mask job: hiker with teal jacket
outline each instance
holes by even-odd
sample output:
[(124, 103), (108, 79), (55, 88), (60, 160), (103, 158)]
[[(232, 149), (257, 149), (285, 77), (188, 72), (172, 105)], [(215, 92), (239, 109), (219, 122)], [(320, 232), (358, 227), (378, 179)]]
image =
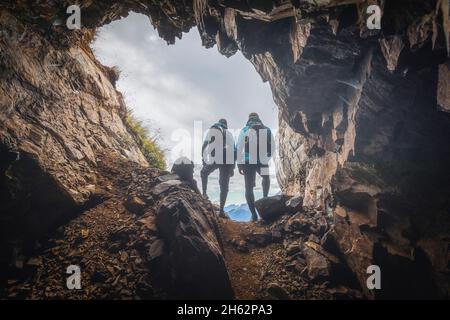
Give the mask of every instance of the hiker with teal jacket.
[(221, 119), (209, 129), (205, 138), (202, 148), (202, 154), (203, 166), (200, 173), (202, 182), (203, 197), (207, 198), (207, 185), (209, 175), (217, 169), (219, 169), (220, 203), (220, 210), (219, 215), (225, 218), (224, 208), (229, 189), (229, 185), (230, 179), (234, 174), (236, 159), (236, 148), (234, 138), (228, 128), (226, 119)]
[(262, 123), (257, 113), (251, 113), (245, 127), (241, 130), (238, 141), (237, 148), (237, 158), (239, 173), (244, 175), (245, 183), (245, 194), (246, 200), (252, 215), (252, 220), (256, 221), (258, 218), (255, 207), (254, 189), (256, 180), (256, 172), (262, 177), (262, 182), (263, 196), (267, 198), (270, 187), (269, 162), (272, 156), (272, 149), (274, 146), (273, 136), (271, 130)]

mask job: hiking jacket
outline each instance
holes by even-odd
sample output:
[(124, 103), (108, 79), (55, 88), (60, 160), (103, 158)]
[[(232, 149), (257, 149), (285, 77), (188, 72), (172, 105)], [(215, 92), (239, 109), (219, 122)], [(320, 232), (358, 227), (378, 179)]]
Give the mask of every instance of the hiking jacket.
[[(237, 145), (237, 160), (239, 165), (248, 164), (267, 165), (272, 155), (272, 149), (274, 145), (273, 136), (271, 130), (267, 127), (258, 119), (250, 119), (240, 133)], [(265, 146), (263, 137), (267, 138)]]
[[(234, 138), (230, 131), (228, 131), (226, 127), (220, 123), (217, 123), (210, 127), (207, 133), (202, 146), (202, 158), (204, 163), (211, 164), (222, 164), (235, 165), (236, 159), (236, 147)], [(212, 158), (214, 158), (216, 154), (214, 143), (217, 136), (217, 132), (221, 132), (222, 144), (222, 152), (223, 156), (220, 163), (212, 162)]]

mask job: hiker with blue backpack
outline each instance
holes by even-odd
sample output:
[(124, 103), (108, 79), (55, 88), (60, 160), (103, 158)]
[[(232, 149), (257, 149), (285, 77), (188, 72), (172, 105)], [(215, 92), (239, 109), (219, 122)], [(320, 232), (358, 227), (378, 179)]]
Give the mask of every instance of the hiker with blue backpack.
[(245, 197), (251, 213), (253, 221), (258, 221), (258, 216), (255, 207), (255, 199), (253, 190), (256, 185), (256, 172), (262, 177), (262, 182), (263, 196), (267, 198), (270, 187), (269, 162), (272, 156), (272, 149), (274, 146), (274, 139), (271, 130), (262, 123), (257, 113), (251, 113), (245, 127), (241, 130), (238, 141), (237, 148), (237, 158), (239, 173), (244, 175), (245, 185)]

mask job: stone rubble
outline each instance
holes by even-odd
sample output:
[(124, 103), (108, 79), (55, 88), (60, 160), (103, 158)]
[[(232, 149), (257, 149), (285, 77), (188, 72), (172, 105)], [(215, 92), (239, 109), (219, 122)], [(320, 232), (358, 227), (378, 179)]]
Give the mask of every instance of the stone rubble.
[[(333, 220), (325, 213), (314, 211), (301, 210), (293, 214), (288, 210), (279, 212), (277, 220), (269, 222), (262, 221), (255, 223), (246, 224), (221, 219), (221, 226), (225, 240), (225, 256), (233, 285), (238, 299), (362, 299), (363, 297), (355, 278), (343, 261), (332, 252), (328, 251), (320, 243), (326, 243), (332, 249), (329, 233), (333, 230)], [(274, 199), (272, 198), (265, 202), (263, 198), (260, 203), (270, 203), (274, 207)], [(242, 265), (248, 265), (243, 270)], [(252, 292), (256, 286), (257, 292)], [(277, 205), (283, 207), (282, 203)]]
[[(0, 295), (12, 299), (158, 299), (169, 298), (228, 299), (234, 296), (222, 253), (219, 229), (213, 206), (190, 188), (172, 176), (167, 182), (164, 173), (124, 161), (109, 161), (105, 158), (102, 165), (109, 172), (103, 176), (107, 185), (112, 185), (103, 202), (87, 210), (54, 233), (30, 258), (23, 256), (16, 261), (16, 266), (0, 277), (7, 283), (0, 282)], [(66, 288), (66, 268), (70, 265), (80, 266), (82, 274), (82, 289), (73, 291)], [(170, 185), (170, 189), (157, 188), (162, 184)]]

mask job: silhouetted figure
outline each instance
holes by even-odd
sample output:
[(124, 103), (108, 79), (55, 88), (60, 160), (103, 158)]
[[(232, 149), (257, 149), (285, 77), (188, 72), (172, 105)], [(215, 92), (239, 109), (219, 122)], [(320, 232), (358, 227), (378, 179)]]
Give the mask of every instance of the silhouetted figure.
[(211, 173), (217, 169), (219, 169), (220, 201), (220, 215), (225, 216), (224, 208), (229, 189), (229, 182), (234, 173), (236, 157), (235, 142), (232, 134), (228, 130), (227, 122), (225, 119), (221, 119), (209, 129), (202, 147), (202, 153), (203, 165), (201, 173), (203, 197), (207, 198), (207, 190), (208, 178)]
[(257, 113), (251, 113), (245, 127), (241, 130), (237, 147), (239, 172), (244, 175), (245, 183), (245, 192), (246, 200), (252, 215), (252, 220), (256, 221), (258, 218), (255, 207), (254, 190), (257, 172), (262, 178), (263, 197), (267, 197), (270, 189), (269, 162), (272, 156), (273, 138), (270, 128), (264, 126)]
[(178, 175), (181, 181), (189, 185), (192, 189), (200, 194), (200, 190), (198, 189), (197, 182), (194, 178), (194, 164), (191, 160), (186, 157), (180, 157), (173, 164), (171, 172)]

